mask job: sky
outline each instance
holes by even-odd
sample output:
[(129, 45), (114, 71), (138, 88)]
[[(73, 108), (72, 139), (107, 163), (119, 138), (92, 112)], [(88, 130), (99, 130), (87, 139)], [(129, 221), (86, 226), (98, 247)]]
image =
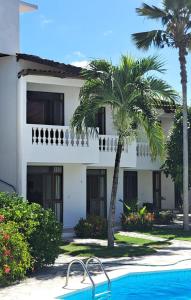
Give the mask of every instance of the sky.
[[(146, 52), (145, 51), (136, 49), (131, 37), (132, 33), (160, 28), (160, 24), (136, 15), (135, 8), (140, 7), (143, 1), (139, 0), (41, 0), (28, 0), (28, 2), (38, 5), (38, 11), (21, 15), (20, 28), (21, 33), (20, 40), (21, 45), (20, 50), (23, 53), (28, 53), (66, 63), (82, 66), (87, 65), (87, 62), (93, 59), (106, 59), (117, 65), (119, 61), (121, 54), (129, 54), (137, 58), (150, 55), (158, 55), (164, 64), (166, 70), (165, 74), (159, 75), (171, 85), (179, 92), (181, 92), (180, 77), (180, 71), (177, 51), (173, 49), (163, 49), (157, 50), (153, 48)], [(189, 79), (188, 88), (189, 103), (191, 104), (191, 57), (189, 54), (188, 59), (188, 75)], [(149, 4), (160, 5), (161, 0), (144, 0)]]

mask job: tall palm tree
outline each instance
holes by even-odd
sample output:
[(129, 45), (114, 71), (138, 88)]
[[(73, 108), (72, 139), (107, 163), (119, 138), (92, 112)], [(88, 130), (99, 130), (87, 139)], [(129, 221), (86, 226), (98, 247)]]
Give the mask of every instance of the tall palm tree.
[(176, 48), (178, 52), (180, 67), (181, 73), (180, 71), (182, 89), (183, 111), (183, 185), (184, 229), (189, 231), (189, 211), (188, 188), (188, 136), (187, 113), (187, 75), (186, 60), (187, 52), (191, 47), (191, 0), (163, 0), (162, 4), (162, 8), (154, 6), (155, 5), (150, 6), (144, 3), (143, 3), (141, 8), (136, 9), (138, 15), (147, 17), (149, 19), (153, 19), (161, 22), (162, 26), (162, 30), (158, 29), (146, 32), (142, 32), (133, 34), (133, 39), (138, 47), (147, 50), (152, 45), (153, 45), (159, 48), (169, 47)]
[(84, 85), (81, 90), (80, 95), (81, 101), (74, 114), (72, 122), (72, 126), (77, 128), (78, 131), (81, 131), (88, 127), (92, 127), (96, 130), (96, 115), (100, 107), (110, 106), (113, 114), (114, 125), (118, 135), (118, 142), (115, 161), (111, 197), (108, 218), (108, 247), (114, 247), (114, 238), (115, 208), (121, 155), (123, 150), (124, 144), (136, 137), (137, 129), (140, 126), (144, 128), (148, 138), (152, 155), (155, 159), (158, 155), (163, 156), (164, 150), (164, 138), (161, 126), (157, 120), (156, 106), (161, 105), (161, 100), (164, 99), (170, 102), (176, 100), (176, 94), (168, 84), (152, 75), (147, 74), (155, 72), (163, 72), (163, 64), (155, 57), (150, 57), (137, 60), (127, 56), (122, 56), (119, 66), (114, 66), (110, 63), (104, 60), (92, 61), (90, 65), (90, 70), (84, 71), (83, 74), (86, 80)]

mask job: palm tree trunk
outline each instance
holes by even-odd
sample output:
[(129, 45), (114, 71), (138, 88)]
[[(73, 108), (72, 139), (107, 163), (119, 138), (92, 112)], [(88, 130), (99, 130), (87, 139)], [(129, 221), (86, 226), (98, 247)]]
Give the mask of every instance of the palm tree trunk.
[(123, 147), (123, 143), (121, 141), (120, 137), (119, 137), (116, 155), (115, 162), (114, 172), (113, 177), (112, 188), (110, 204), (108, 219), (108, 247), (114, 247), (114, 230), (115, 218), (115, 214), (116, 198), (118, 185), (119, 175), (119, 171), (121, 156)]
[(180, 45), (179, 50), (179, 58), (181, 73), (180, 72), (181, 78), (182, 89), (183, 107), (183, 211), (184, 215), (183, 222), (184, 230), (189, 230), (189, 209), (188, 190), (188, 128), (187, 121), (188, 123), (187, 102), (187, 80), (186, 59), (187, 52), (186, 51), (186, 47)]

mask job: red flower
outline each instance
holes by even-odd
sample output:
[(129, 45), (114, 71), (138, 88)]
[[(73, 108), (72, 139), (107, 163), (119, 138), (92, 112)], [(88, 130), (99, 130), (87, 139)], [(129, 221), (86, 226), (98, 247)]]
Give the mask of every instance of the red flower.
[(4, 256), (10, 256), (11, 252), (9, 249), (5, 249), (3, 255)]
[(5, 233), (4, 236), (4, 240), (9, 240), (10, 239), (10, 235)]
[(5, 219), (6, 218), (2, 215), (0, 215), (0, 223), (4, 221)]
[(5, 274), (9, 274), (11, 270), (9, 266), (8, 265), (4, 265), (4, 270)]

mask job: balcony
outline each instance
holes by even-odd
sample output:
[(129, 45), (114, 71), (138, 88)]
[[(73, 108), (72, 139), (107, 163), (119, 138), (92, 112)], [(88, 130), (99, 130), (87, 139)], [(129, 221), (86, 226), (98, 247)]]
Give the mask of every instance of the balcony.
[(161, 165), (161, 161), (160, 159), (156, 159), (154, 162), (151, 157), (150, 150), (149, 146), (147, 142), (137, 142), (137, 148), (136, 146), (137, 156), (137, 169), (142, 170), (159, 170)]
[(26, 161), (30, 163), (84, 163), (99, 163), (99, 143), (97, 138), (92, 136), (88, 134), (78, 134), (68, 126), (58, 126), (40, 125), (26, 124), (24, 132), (24, 154), (26, 157)]
[[(27, 163), (39, 164), (43, 163), (50, 164), (76, 163), (83, 164), (96, 165), (96, 167), (113, 167), (115, 162), (116, 150), (117, 152), (118, 137), (114, 135), (106, 135), (92, 136), (89, 132), (80, 134), (73, 130), (68, 126), (40, 125), (28, 124), (24, 126), (23, 135), (23, 143), (22, 149), (24, 158)], [(160, 160), (152, 161), (148, 143), (144, 142), (137, 142), (135, 141), (128, 145), (126, 144), (123, 149), (120, 166), (123, 168), (135, 168), (141, 170), (159, 170), (161, 165)]]
[[(115, 162), (116, 150), (117, 152), (118, 137), (113, 135), (100, 135), (99, 138), (99, 143), (100, 159), (99, 166), (104, 166), (113, 167)], [(124, 147), (121, 158), (120, 166), (124, 168), (135, 168), (136, 166), (136, 158), (137, 160), (136, 153), (136, 142), (134, 142), (129, 145), (126, 144)]]

